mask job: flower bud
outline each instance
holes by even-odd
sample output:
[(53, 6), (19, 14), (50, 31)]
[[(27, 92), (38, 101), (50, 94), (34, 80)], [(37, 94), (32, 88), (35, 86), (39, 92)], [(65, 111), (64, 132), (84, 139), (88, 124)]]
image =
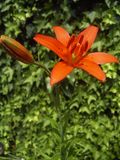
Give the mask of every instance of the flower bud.
[(34, 59), (32, 54), (21, 44), (15, 40), (11, 38), (4, 35), (3, 34), (0, 38), (0, 43), (3, 47), (6, 51), (7, 50), (9, 55), (18, 60), (24, 63), (30, 64), (28, 63), (34, 63), (35, 60)]

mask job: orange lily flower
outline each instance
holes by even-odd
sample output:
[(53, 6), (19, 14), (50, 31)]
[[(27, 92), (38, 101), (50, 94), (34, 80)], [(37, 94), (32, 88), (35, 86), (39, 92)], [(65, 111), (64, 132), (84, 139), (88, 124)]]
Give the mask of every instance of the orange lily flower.
[(37, 34), (34, 38), (34, 40), (56, 53), (62, 60), (56, 64), (51, 72), (51, 78), (50, 80), (51, 86), (59, 82), (65, 78), (68, 74), (73, 71), (74, 68), (77, 68), (82, 69), (99, 80), (104, 82), (106, 78), (105, 74), (100, 67), (99, 64), (111, 63), (112, 62), (118, 63), (118, 59), (113, 56), (113, 55), (102, 52), (98, 52), (87, 54), (87, 52), (91, 47), (96, 37), (98, 31), (98, 27), (90, 25), (90, 26), (76, 36), (74, 33), (71, 37), (69, 34), (66, 30), (59, 26), (54, 26), (53, 29), (56, 35), (56, 38), (51, 37), (40, 34)]
[(34, 63), (34, 59), (32, 55), (25, 47), (15, 40), (11, 38), (4, 35), (3, 34), (0, 38), (0, 43), (4, 48), (5, 49), (7, 50), (9, 55), (18, 60), (24, 63), (30, 64), (28, 63)]

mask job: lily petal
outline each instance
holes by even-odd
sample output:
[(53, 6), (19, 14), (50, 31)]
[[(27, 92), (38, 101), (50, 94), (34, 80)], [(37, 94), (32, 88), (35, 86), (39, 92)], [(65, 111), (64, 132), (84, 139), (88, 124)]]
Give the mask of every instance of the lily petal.
[(57, 40), (59, 40), (63, 45), (67, 46), (68, 42), (70, 38), (70, 36), (68, 32), (63, 28), (59, 26), (54, 26), (53, 29), (56, 35)]
[(80, 42), (81, 40), (81, 36), (82, 38), (82, 42), (81, 43), (84, 45), (84, 43), (88, 42), (88, 45), (86, 49), (86, 52), (90, 49), (93, 43), (94, 42), (97, 35), (98, 29), (98, 27), (91, 25), (89, 26), (78, 35), (78, 41), (80, 38)]
[(64, 79), (69, 73), (70, 75), (70, 71), (71, 73), (74, 68), (73, 67), (66, 64), (65, 62), (61, 61), (62, 62), (58, 62), (54, 67), (51, 73), (51, 78), (50, 82), (51, 86), (52, 86), (57, 83)]
[(95, 53), (91, 53), (87, 55), (84, 59), (86, 59), (94, 62), (98, 64), (113, 63), (111, 62), (118, 63), (119, 62), (117, 58), (110, 54), (109, 54), (102, 52), (93, 52)]
[(89, 74), (93, 76), (99, 80), (104, 82), (106, 78), (105, 74), (102, 70), (99, 65), (91, 61), (86, 59), (82, 59), (80, 63), (76, 65), (78, 66), (75, 67), (80, 68), (84, 70), (89, 73)]
[(41, 34), (37, 34), (33, 39), (42, 45), (46, 47), (56, 53), (59, 57), (65, 61), (67, 60), (68, 52), (67, 48), (59, 41), (56, 39), (49, 36), (46, 36)]

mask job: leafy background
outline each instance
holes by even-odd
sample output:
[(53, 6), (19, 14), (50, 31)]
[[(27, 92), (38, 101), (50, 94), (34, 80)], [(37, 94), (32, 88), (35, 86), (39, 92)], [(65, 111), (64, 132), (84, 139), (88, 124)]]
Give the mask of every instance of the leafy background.
[[(49, 83), (49, 79), (42, 69), (41, 69), (36, 66), (24, 64), (10, 58), (2, 48), (0, 48), (0, 140), (4, 145), (5, 151), (3, 157), (14, 159), (37, 160), (60, 160), (60, 145), (61, 141), (58, 127), (59, 123), (57, 113), (54, 107), (51, 89)], [(61, 97), (62, 101), (61, 105), (63, 108), (61, 116), (63, 121), (63, 126), (66, 126), (65, 135), (65, 141), (63, 145), (65, 157), (65, 160), (120, 160), (120, 74), (120, 65), (112, 64), (101, 65), (107, 76), (107, 80), (105, 84), (102, 84), (92, 77), (80, 70), (76, 70), (61, 83)], [(49, 0), (30, 0), (32, 1), (24, 0), (0, 0), (0, 34), (5, 34), (16, 39), (26, 46), (33, 54), (36, 60), (40, 61), (51, 69), (58, 59), (51, 51), (37, 44), (33, 40), (33, 36), (37, 33), (50, 34), (48, 35), (54, 36), (51, 28), (55, 25), (59, 25), (67, 29), (71, 33), (78, 33), (90, 24), (97, 25), (100, 29), (97, 39), (92, 47), (91, 51), (103, 51), (108, 52), (120, 58), (120, 4), (119, 0), (90, 0), (65, 0), (61, 1)], [(67, 127), (64, 123), (67, 118)]]

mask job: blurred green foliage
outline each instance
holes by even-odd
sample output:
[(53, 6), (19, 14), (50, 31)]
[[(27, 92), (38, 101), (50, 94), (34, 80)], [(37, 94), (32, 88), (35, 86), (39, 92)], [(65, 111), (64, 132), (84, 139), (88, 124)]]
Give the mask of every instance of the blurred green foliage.
[[(59, 123), (56, 111), (54, 107), (51, 90), (49, 84), (49, 78), (43, 70), (35, 66), (23, 64), (9, 57), (1, 47), (0, 50), (0, 131), (0, 140), (5, 146), (5, 154), (6, 158), (10, 154), (25, 160), (60, 160), (60, 145), (61, 141), (58, 127)], [(120, 160), (120, 65), (112, 64), (101, 65), (106, 74), (107, 78), (106, 84), (102, 84), (92, 77), (80, 70), (76, 70), (62, 82), (60, 87), (62, 94), (61, 98), (63, 110), (61, 116), (65, 129), (65, 141), (63, 145), (65, 157), (65, 160)], [(58, 58), (49, 50), (35, 43), (32, 38), (36, 33), (40, 33), (54, 35), (51, 29), (53, 25), (59, 25), (65, 28), (71, 33), (78, 33), (90, 24), (97, 25), (101, 31), (92, 47), (91, 51), (101, 51), (108, 52), (120, 58), (120, 0), (90, 0), (65, 0), (61, 1), (49, 0), (23, 0), (0, 0), (0, 34), (5, 34), (20, 41), (23, 44), (33, 53), (34, 57), (51, 69), (57, 60)], [(68, 122), (66, 127), (66, 121)]]

